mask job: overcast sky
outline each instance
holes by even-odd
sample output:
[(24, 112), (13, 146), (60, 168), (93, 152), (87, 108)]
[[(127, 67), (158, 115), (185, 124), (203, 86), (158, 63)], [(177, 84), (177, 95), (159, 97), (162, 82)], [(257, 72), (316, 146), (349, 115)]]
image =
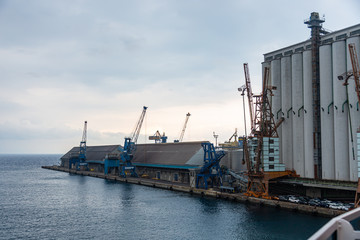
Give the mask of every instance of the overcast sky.
[(125, 136), (130, 135), (141, 113), (143, 106), (149, 106), (138, 143), (150, 142), (147, 138), (158, 130), (166, 133), (170, 141), (178, 138), (187, 112), (191, 114), (183, 141), (209, 140), (214, 141), (213, 132), (219, 135), (219, 142), (229, 139), (237, 127), (239, 135), (244, 135), (242, 100), (237, 88), (244, 84), (243, 63), (248, 61), (254, 92), (260, 92), (261, 76), (261, 63), (265, 53), (303, 41), (310, 37), (310, 30), (302, 23), (314, 11), (325, 14), (324, 28), (334, 31), (360, 23), (360, 2), (356, 0), (335, 1), (331, 0), (274, 1), (234, 0), (221, 1), (209, 0), (131, 0), (0, 0), (0, 153), (64, 153), (80, 143), (84, 121), (88, 121), (88, 145), (123, 144)]

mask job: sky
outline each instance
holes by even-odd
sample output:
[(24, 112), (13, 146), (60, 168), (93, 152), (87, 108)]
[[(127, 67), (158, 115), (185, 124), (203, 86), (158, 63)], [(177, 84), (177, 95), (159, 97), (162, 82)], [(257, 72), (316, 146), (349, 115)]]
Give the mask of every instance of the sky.
[(360, 23), (360, 2), (356, 0), (305, 0), (299, 1), (277, 0), (270, 1), (260, 0), (131, 0), (0, 0), (0, 153), (65, 153), (71, 148), (80, 144), (85, 119), (88, 123), (87, 145), (123, 144), (125, 136), (130, 136), (140, 116), (143, 106), (148, 107), (138, 143), (153, 143), (147, 138), (158, 130), (167, 135), (169, 143), (179, 138), (187, 112), (191, 113), (183, 141), (214, 141), (213, 132), (218, 136), (218, 143), (228, 140), (237, 129), (239, 135), (244, 135), (242, 98), (237, 89), (244, 84), (243, 62), (249, 64), (250, 76), (254, 93), (259, 93), (261, 88), (261, 65), (264, 54), (309, 39), (310, 31), (303, 22), (313, 12), (319, 12), (321, 16), (325, 15), (324, 28), (335, 31)]

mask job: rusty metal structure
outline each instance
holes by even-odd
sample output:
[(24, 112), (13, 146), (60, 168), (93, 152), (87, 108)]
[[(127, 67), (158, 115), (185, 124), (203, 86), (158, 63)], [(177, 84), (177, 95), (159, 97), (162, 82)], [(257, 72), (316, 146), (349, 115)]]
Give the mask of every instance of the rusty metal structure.
[(321, 34), (329, 33), (322, 28), (322, 24), (325, 20), (319, 17), (319, 13), (315, 12), (312, 12), (310, 18), (304, 21), (305, 25), (306, 23), (311, 30), (311, 54), (312, 76), (312, 91), (313, 121), (314, 155), (314, 168), (315, 178), (322, 178), (322, 174), (321, 137), (321, 115), (320, 96), (320, 78), (319, 55), (319, 49), (321, 41)]
[[(346, 77), (344, 85), (348, 86), (348, 80), (351, 76), (352, 75), (354, 77), (355, 85), (355, 90), (357, 94), (358, 102), (359, 105), (360, 101), (360, 68), (356, 52), (355, 45), (356, 44), (349, 44), (348, 46), (349, 50), (352, 67), (353, 70), (351, 75), (350, 73), (347, 79)], [(360, 203), (360, 176), (358, 179), (358, 184), (355, 197), (355, 207), (358, 207)], [(357, 132), (358, 135), (360, 132), (360, 125)], [(358, 140), (358, 146), (360, 143), (358, 138)]]
[(352, 67), (353, 69), (353, 73), (355, 84), (355, 90), (357, 94), (358, 100), (360, 103), (360, 68), (358, 58), (356, 53), (355, 44), (349, 44), (348, 46), (350, 54)]
[[(249, 106), (251, 126), (251, 133), (244, 142), (244, 146), (245, 158), (247, 167), (248, 183), (246, 195), (249, 196), (265, 198), (270, 198), (269, 193), (269, 180), (289, 175), (293, 175), (295, 172), (287, 171), (280, 171), (266, 172), (261, 168), (263, 160), (263, 142), (265, 138), (278, 138), (277, 128), (279, 127), (284, 120), (284, 118), (280, 118), (278, 122), (275, 124), (274, 116), (271, 109), (270, 98), (274, 89), (269, 83), (269, 67), (264, 67), (264, 74), (262, 92), (259, 96), (252, 93), (248, 64), (244, 62), (244, 66), (246, 89)], [(251, 159), (249, 151), (249, 145), (256, 142), (256, 147), (254, 159)]]

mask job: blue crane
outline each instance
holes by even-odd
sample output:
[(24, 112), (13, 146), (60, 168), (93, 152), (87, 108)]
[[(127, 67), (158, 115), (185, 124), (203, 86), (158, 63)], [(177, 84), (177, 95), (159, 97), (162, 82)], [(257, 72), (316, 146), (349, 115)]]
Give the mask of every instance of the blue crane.
[(156, 145), (158, 143), (166, 143), (167, 141), (167, 136), (165, 136), (165, 131), (162, 136), (158, 130), (157, 131), (153, 136), (149, 136), (149, 140), (155, 140)]
[(80, 170), (81, 166), (85, 167), (85, 169), (88, 169), (88, 165), (86, 161), (86, 149), (87, 131), (87, 121), (85, 121), (84, 124), (83, 135), (80, 144), (79, 152), (74, 154), (71, 154), (69, 160), (69, 167), (70, 169), (73, 163), (76, 166), (76, 170)]
[(119, 149), (121, 153), (120, 155), (119, 172), (120, 176), (122, 177), (126, 177), (127, 173), (131, 173), (129, 174), (134, 177), (138, 177), (138, 176), (135, 170), (135, 166), (132, 165), (131, 161), (133, 158), (133, 152), (135, 151), (136, 147), (137, 140), (139, 136), (143, 121), (146, 113), (147, 107), (144, 106), (141, 115), (133, 132), (131, 136), (132, 137), (125, 137), (125, 139), (124, 146)]
[(222, 175), (221, 169), (219, 164), (221, 159), (225, 156), (225, 151), (221, 150), (216, 151), (214, 146), (212, 143), (208, 142), (201, 143), (204, 151), (204, 163), (202, 167), (196, 177), (196, 188), (201, 188), (208, 189), (208, 183), (210, 180), (211, 188), (212, 186), (213, 188), (214, 184), (222, 185), (221, 179)]

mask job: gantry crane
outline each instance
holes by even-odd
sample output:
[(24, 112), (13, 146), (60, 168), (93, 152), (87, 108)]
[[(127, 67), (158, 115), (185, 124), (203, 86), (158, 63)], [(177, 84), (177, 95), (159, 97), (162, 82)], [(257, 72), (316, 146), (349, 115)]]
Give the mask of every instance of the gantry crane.
[(143, 110), (137, 123), (131, 135), (131, 137), (125, 137), (125, 139), (124, 146), (119, 149), (121, 152), (120, 156), (119, 169), (119, 174), (121, 177), (125, 177), (128, 175), (126, 174), (136, 177), (138, 176), (135, 170), (135, 166), (132, 165), (131, 161), (133, 158), (133, 152), (135, 151), (137, 140), (139, 136), (143, 121), (146, 113), (147, 107), (143, 106)]
[(85, 121), (84, 124), (82, 139), (80, 143), (79, 152), (71, 155), (69, 159), (69, 167), (70, 169), (73, 163), (76, 167), (76, 170), (81, 170), (81, 168), (83, 168), (87, 169), (88, 167), (88, 165), (86, 161), (86, 149), (87, 131), (87, 121)]
[[(244, 62), (245, 83), (245, 87), (247, 94), (250, 114), (251, 130), (250, 136), (247, 136), (243, 143), (247, 168), (248, 179), (248, 183), (246, 195), (256, 197), (269, 198), (268, 192), (269, 190), (269, 180), (280, 177), (295, 174), (290, 171), (279, 171), (265, 172), (263, 168), (264, 164), (263, 142), (266, 138), (267, 141), (272, 140), (278, 137), (277, 129), (284, 120), (282, 117), (276, 124), (274, 120), (270, 102), (270, 96), (275, 88), (269, 85), (269, 67), (264, 67), (264, 73), (262, 93), (259, 95), (253, 95), (251, 88), (251, 85), (248, 64)], [(244, 95), (244, 89), (239, 88), (239, 92), (241, 90)]]
[(212, 188), (215, 185), (222, 185), (221, 179), (222, 175), (220, 164), (219, 164), (221, 159), (225, 156), (225, 151), (221, 150), (216, 151), (216, 150), (213, 144), (209, 142), (205, 142), (201, 143), (202, 147), (203, 147), (204, 153), (204, 163), (202, 167), (196, 177), (196, 188), (202, 188), (207, 189), (208, 187), (209, 181)]
[[(239, 142), (237, 141), (239, 141), (237, 132), (237, 128), (235, 128), (235, 131), (229, 139), (230, 140), (223, 142), (225, 143), (218, 144), (221, 146), (219, 147), (226, 148), (235, 148), (239, 147)], [(231, 140), (234, 139), (233, 141)]]
[(157, 143), (166, 143), (167, 141), (167, 136), (165, 136), (165, 131), (162, 136), (158, 130), (157, 130), (155, 134), (153, 136), (149, 136), (149, 140), (154, 140), (156, 144)]
[[(339, 80), (345, 80), (344, 84), (347, 88), (348, 82), (348, 80), (353, 76), (355, 83), (355, 92), (357, 93), (358, 105), (360, 102), (360, 67), (358, 59), (356, 52), (355, 44), (353, 43), (349, 43), (351, 44), (348, 44), (349, 51), (352, 67), (352, 71), (349, 71), (339, 76), (338, 77)], [(355, 207), (358, 207), (360, 202), (360, 178), (358, 178), (358, 184), (355, 197)], [(357, 142), (357, 146), (360, 146), (360, 140), (358, 137)], [(357, 132), (358, 136), (360, 133), (360, 127), (359, 125)], [(350, 126), (351, 128), (351, 120), (350, 111), (349, 114)], [(354, 160), (355, 160), (354, 146), (352, 150), (353, 150)], [(351, 133), (351, 139), (352, 137), (352, 131), (350, 131)], [(358, 149), (358, 153), (359, 151), (360, 149)]]
[(180, 137), (178, 140), (174, 140), (174, 142), (182, 142), (186, 128), (188, 120), (190, 119), (188, 118), (192, 115), (189, 113), (187, 113), (186, 116), (186, 118), (181, 132)]
[(234, 142), (237, 142), (238, 141), (237, 128), (235, 128), (235, 132), (233, 134), (229, 139), (228, 142), (230, 143), (232, 139), (233, 138), (234, 138)]

